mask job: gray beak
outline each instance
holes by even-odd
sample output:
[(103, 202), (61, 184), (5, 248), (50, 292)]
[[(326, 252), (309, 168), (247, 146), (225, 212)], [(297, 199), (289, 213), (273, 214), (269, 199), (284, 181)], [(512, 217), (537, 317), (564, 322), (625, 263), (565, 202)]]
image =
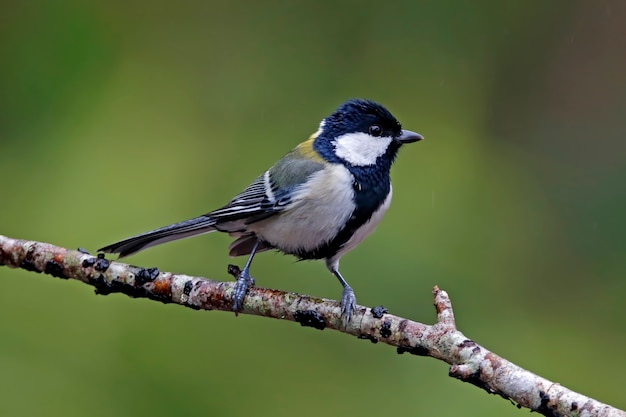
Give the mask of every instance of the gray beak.
[(424, 139), (422, 135), (419, 134), (412, 131), (406, 130), (402, 130), (401, 135), (395, 138), (395, 140), (401, 144), (412, 143)]

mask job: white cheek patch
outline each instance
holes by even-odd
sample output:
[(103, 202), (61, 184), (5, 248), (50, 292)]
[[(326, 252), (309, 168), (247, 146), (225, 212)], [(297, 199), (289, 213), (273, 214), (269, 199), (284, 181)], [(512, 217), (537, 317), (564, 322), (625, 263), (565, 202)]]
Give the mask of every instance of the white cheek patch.
[(355, 166), (365, 166), (374, 165), (379, 157), (385, 154), (393, 139), (390, 137), (374, 137), (368, 134), (359, 132), (360, 133), (350, 133), (337, 137), (334, 141), (336, 155)]

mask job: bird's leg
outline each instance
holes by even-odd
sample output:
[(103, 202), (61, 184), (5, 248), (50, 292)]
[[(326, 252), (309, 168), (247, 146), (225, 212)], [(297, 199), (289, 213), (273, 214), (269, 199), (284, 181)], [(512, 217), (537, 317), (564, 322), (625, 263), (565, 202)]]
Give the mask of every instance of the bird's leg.
[(335, 266), (330, 270), (337, 278), (340, 282), (343, 287), (343, 290), (341, 300), (341, 314), (343, 321), (344, 326), (347, 326), (350, 320), (352, 313), (356, 311), (356, 298), (355, 294), (353, 290), (342, 276), (339, 271), (337, 266)]
[(243, 306), (243, 301), (246, 294), (249, 286), (254, 284), (254, 279), (250, 275), (249, 271), (251, 263), (254, 257), (256, 251), (259, 244), (259, 240), (258, 237), (252, 249), (249, 257), (243, 269), (237, 277), (232, 295), (233, 303), (233, 311), (235, 312), (236, 316)]

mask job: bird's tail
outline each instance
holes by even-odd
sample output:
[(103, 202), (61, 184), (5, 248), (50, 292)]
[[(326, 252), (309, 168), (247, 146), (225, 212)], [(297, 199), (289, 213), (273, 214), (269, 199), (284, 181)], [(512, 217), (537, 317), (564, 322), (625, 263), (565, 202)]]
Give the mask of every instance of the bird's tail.
[(215, 230), (215, 219), (211, 217), (203, 216), (170, 225), (138, 235), (106, 246), (97, 251), (108, 253), (118, 253), (120, 258), (136, 253), (144, 249), (164, 243), (197, 235), (211, 232)]

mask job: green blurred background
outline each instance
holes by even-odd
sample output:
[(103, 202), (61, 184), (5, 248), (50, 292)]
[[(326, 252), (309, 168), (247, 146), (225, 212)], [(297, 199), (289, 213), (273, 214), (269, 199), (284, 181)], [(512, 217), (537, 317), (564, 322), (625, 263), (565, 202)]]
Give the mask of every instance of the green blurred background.
[[(0, 234), (93, 250), (107, 243), (217, 208), (316, 128), (319, 121), (348, 97), (368, 97), (384, 103), (408, 128), (422, 133), (428, 140), (403, 148), (393, 171), (395, 202), (376, 233), (343, 260), (342, 269), (362, 305), (386, 305), (393, 313), (430, 323), (435, 319), (430, 290), (436, 283), (451, 294), (460, 329), (469, 337), (519, 365), (601, 401), (626, 408), (624, 393), (626, 202), (626, 2), (614, 1), (442, 1), (364, 2), (350, 1), (266, 2), (64, 1), (3, 2), (0, 8), (0, 161), (2, 176)], [(433, 359), (396, 354), (393, 348), (275, 320), (196, 311), (118, 295), (95, 297), (90, 286), (0, 267), (0, 416), (198, 416), (441, 415), (516, 416), (526, 414), (508, 402), (448, 377), (446, 365)], [(133, 264), (225, 280), (229, 237), (215, 234), (154, 248), (128, 259)], [(295, 263), (293, 258), (268, 253), (256, 258), (253, 272), (259, 285), (337, 299), (340, 287), (321, 262)]]

